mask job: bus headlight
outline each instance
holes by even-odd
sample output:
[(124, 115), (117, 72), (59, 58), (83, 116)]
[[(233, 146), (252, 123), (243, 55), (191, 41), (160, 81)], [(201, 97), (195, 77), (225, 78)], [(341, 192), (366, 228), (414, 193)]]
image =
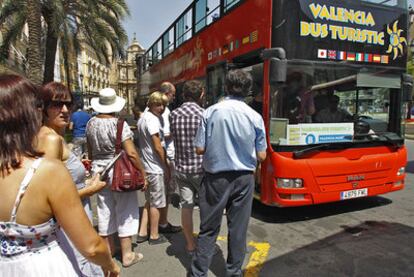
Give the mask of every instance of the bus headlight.
[(401, 175), (405, 174), (405, 167), (403, 167), (399, 168), (399, 170), (397, 172), (397, 176), (403, 176)]
[(303, 180), (298, 178), (293, 179), (283, 178), (278, 178), (277, 181), (277, 187), (280, 188), (303, 188)]

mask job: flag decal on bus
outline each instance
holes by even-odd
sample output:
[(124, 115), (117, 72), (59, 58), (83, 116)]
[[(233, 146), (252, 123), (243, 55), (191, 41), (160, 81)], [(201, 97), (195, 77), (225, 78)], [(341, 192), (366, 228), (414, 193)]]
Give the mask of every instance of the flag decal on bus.
[(346, 60), (346, 52), (342, 51), (339, 51), (338, 54), (338, 60)]
[(327, 50), (325, 49), (318, 49), (318, 58), (327, 58)]
[(389, 62), (390, 56), (388, 55), (383, 55), (367, 53), (360, 53), (340, 51), (334, 50), (322, 49), (318, 49), (317, 57), (321, 59), (339, 60), (344, 61), (351, 61), (362, 62), (373, 63), (371, 62), (377, 63), (388, 64)]
[(347, 60), (350, 61), (355, 61), (355, 53), (349, 52), (347, 54)]
[(336, 55), (337, 55), (335, 50), (328, 50), (328, 58), (331, 59), (335, 60), (336, 59)]
[(376, 63), (380, 63), (381, 61), (381, 56), (379, 55), (373, 55), (373, 62)]
[(386, 64), (388, 64), (389, 60), (389, 56), (387, 55), (382, 55), (381, 58), (381, 63)]
[(258, 31), (256, 30), (257, 31), (253, 31), (250, 36), (250, 42), (253, 43), (258, 41)]

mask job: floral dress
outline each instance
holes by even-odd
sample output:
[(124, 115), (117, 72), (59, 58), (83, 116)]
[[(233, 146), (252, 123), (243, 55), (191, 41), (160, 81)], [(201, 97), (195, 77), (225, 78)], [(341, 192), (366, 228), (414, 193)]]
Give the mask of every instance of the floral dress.
[(19, 205), (29, 185), (32, 178), (42, 159), (40, 158), (33, 162), (33, 164), (26, 174), (20, 186), (12, 212), (10, 221), (6, 222), (0, 221), (0, 276), (37, 276), (41, 277), (64, 276), (82, 276), (78, 270), (76, 262), (73, 256), (64, 252), (58, 241), (57, 235), (59, 228), (57, 221), (53, 218), (41, 224), (29, 226), (16, 223), (16, 217)]

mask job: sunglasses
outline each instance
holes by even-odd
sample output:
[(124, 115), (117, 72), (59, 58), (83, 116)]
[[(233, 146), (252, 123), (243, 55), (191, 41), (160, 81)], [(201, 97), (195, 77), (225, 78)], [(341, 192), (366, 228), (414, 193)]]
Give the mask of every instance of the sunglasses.
[(62, 109), (64, 105), (65, 107), (66, 105), (67, 109), (71, 109), (73, 104), (71, 101), (52, 101), (50, 102), (50, 106), (51, 108)]

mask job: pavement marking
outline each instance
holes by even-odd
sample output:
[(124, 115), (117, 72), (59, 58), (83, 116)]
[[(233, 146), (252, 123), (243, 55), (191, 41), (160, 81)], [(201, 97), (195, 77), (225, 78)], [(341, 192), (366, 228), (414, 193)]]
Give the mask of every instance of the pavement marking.
[(258, 277), (261, 269), (266, 261), (270, 248), (270, 244), (268, 243), (261, 243), (250, 241), (248, 245), (255, 248), (256, 249), (250, 256), (249, 262), (246, 266), (245, 270), (244, 277)]
[[(255, 250), (250, 256), (248, 264), (246, 266), (245, 270), (244, 277), (258, 277), (261, 269), (266, 261), (269, 253), (270, 248), (270, 244), (266, 242), (259, 242), (249, 241), (248, 245), (255, 248)], [(227, 242), (227, 236), (218, 236), (217, 241)], [(199, 235), (197, 233), (193, 233), (194, 237), (195, 236)]]

